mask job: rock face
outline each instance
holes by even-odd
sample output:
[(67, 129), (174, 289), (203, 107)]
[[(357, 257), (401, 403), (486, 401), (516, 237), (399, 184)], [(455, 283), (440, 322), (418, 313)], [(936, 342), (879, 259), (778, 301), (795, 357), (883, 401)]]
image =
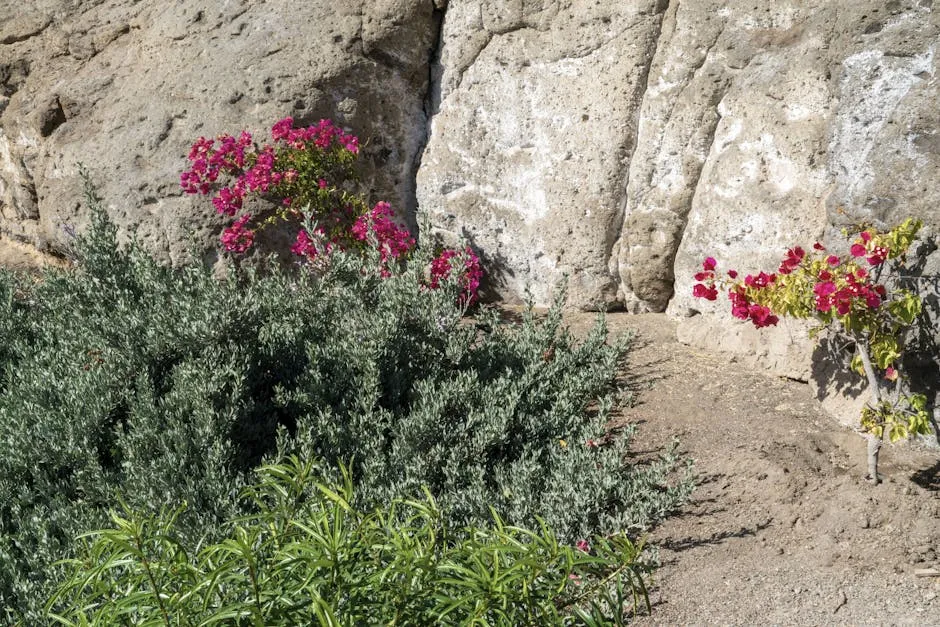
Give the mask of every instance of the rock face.
[(414, 212), (414, 169), (426, 139), (425, 101), (429, 82), (428, 66), (439, 31), (440, 11), (428, 0), (277, 0), (261, 3), (239, 0), (212, 0), (196, 3), (185, 0), (34, 0), (0, 4), (0, 231), (45, 247), (64, 245), (63, 224), (81, 224), (81, 186), (75, 163), (85, 163), (120, 227), (153, 249), (177, 258), (189, 248), (193, 232), (199, 241), (211, 241), (219, 226), (206, 199), (180, 196), (178, 178), (193, 139), (247, 128), (263, 141), (272, 123), (288, 114), (306, 124), (328, 116), (355, 130), (364, 144), (365, 183), (376, 198), (387, 199), (406, 212)]
[[(680, 323), (680, 333), (689, 343), (725, 349), (781, 375), (815, 382), (833, 412), (846, 422), (854, 422), (866, 397), (851, 393), (823, 367), (827, 358), (806, 339), (805, 329), (787, 325), (757, 333), (731, 321), (726, 300), (712, 303), (691, 297), (692, 276), (708, 254), (718, 258), (723, 267), (747, 271), (775, 269), (786, 248), (819, 240), (831, 248), (845, 245), (840, 229), (863, 221), (889, 227), (915, 215), (927, 222), (926, 238), (938, 239), (940, 189), (931, 179), (940, 162), (934, 143), (938, 132), (936, 108), (928, 104), (939, 96), (936, 53), (939, 18), (930, 2), (777, 2), (754, 8), (730, 11), (717, 5), (700, 13), (675, 11), (675, 32), (709, 33), (699, 22), (720, 23), (718, 35), (697, 72), (664, 73), (662, 83), (672, 90), (689, 90), (695, 101), (713, 103), (698, 115), (712, 135), (702, 148), (671, 155), (673, 135), (683, 142), (695, 126), (686, 122), (662, 123), (652, 115), (648, 141), (641, 126), (640, 146), (665, 145), (647, 158), (665, 172), (681, 171), (686, 184), (661, 194), (669, 176), (652, 177), (652, 184), (631, 194), (619, 253), (625, 301), (640, 310), (661, 308), (669, 297), (668, 312), (678, 316), (702, 313)], [(651, 230), (663, 247), (650, 246), (646, 237), (630, 226), (635, 215), (670, 227)], [(695, 59), (667, 45), (664, 67), (681, 67), (680, 59)], [(630, 172), (631, 186), (643, 161), (635, 158)], [(940, 258), (935, 252), (928, 265), (936, 266)], [(691, 161), (691, 167), (679, 166), (681, 158)], [(703, 72), (714, 75), (713, 82), (702, 78)], [(653, 71), (650, 84), (661, 84)]]
[[(722, 21), (719, 38), (709, 53), (723, 86), (713, 100), (712, 135), (690, 201), (676, 214), (676, 220), (685, 222), (674, 261), (658, 271), (668, 285), (675, 275), (675, 293), (668, 308), (676, 315), (703, 308), (691, 298), (692, 273), (707, 253), (738, 269), (774, 268), (787, 246), (819, 240), (835, 244), (841, 227), (865, 221), (891, 226), (909, 216), (919, 216), (935, 229), (940, 225), (940, 189), (929, 179), (940, 162), (933, 144), (938, 131), (935, 108), (927, 104), (938, 97), (935, 54), (939, 19), (930, 2), (775, 2), (762, 9), (723, 11), (718, 7), (702, 12)], [(636, 264), (650, 272), (649, 263), (621, 249), (621, 269), (629, 272)], [(659, 309), (663, 302), (633, 288), (634, 302)], [(704, 16), (688, 15), (686, 29), (698, 30), (694, 22)], [(633, 234), (627, 227), (623, 237), (629, 242)], [(670, 161), (665, 155), (653, 161)], [(651, 208), (660, 211), (658, 200)]]
[(444, 20), (431, 134), (418, 176), (418, 204), (439, 231), (450, 239), (462, 235), (482, 250), (491, 267), (497, 267), (496, 289), (504, 298), (520, 298), (528, 288), (537, 302), (549, 302), (553, 288), (568, 273), (570, 302), (589, 308), (616, 300), (618, 278), (607, 269), (622, 220), (624, 174), (635, 148), (638, 118), (651, 58), (658, 38), (665, 3), (652, 0), (628, 2), (547, 2), (450, 0)]
[[(77, 161), (87, 163), (121, 227), (174, 258), (186, 251), (192, 233), (208, 239), (219, 227), (206, 201), (180, 196), (176, 180), (189, 144), (196, 136), (263, 128), (287, 113), (304, 122), (333, 116), (365, 139), (365, 181), (376, 198), (391, 199), (410, 220), (418, 209), (445, 240), (466, 237), (485, 258), (495, 295), (518, 301), (529, 291), (536, 303), (546, 304), (563, 275), (569, 275), (569, 305), (581, 308), (606, 306), (690, 316), (686, 336), (754, 353), (753, 337), (727, 329), (726, 302), (712, 305), (691, 299), (691, 276), (706, 254), (741, 270), (774, 267), (786, 247), (819, 239), (833, 245), (840, 227), (865, 220), (889, 225), (913, 214), (940, 233), (940, 187), (933, 178), (940, 164), (937, 56), (940, 13), (931, 0), (758, 0), (745, 4), (714, 0), (276, 0), (263, 3), (234, 0), (31, 0), (29, 10), (7, 1), (0, 12), (0, 232), (40, 244), (62, 245), (62, 224), (80, 222)], [(760, 336), (775, 347), (766, 354), (792, 377), (809, 369), (804, 347), (784, 332)]]

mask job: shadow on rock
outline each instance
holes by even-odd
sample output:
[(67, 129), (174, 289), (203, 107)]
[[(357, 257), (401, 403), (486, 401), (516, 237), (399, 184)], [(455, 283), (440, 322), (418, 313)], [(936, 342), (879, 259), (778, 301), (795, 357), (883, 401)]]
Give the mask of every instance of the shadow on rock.
[(864, 378), (851, 370), (848, 366), (854, 352), (854, 344), (848, 343), (843, 338), (823, 337), (815, 346), (812, 358), (811, 377), (816, 386), (818, 400), (835, 393), (853, 400), (857, 399), (863, 394), (867, 393)]

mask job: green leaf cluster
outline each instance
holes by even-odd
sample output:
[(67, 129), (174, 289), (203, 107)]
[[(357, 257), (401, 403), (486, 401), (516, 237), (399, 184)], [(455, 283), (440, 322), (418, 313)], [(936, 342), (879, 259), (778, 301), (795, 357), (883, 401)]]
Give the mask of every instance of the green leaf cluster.
[(892, 443), (913, 435), (930, 433), (930, 415), (927, 409), (927, 397), (922, 394), (915, 394), (905, 395), (901, 394), (895, 401), (886, 400), (875, 406), (867, 405), (862, 410), (861, 421), (863, 428), (880, 438), (887, 439)]
[(529, 312), (520, 323), (507, 323), (491, 310), (469, 318), (458, 303), (461, 287), (455, 277), (438, 290), (426, 291), (423, 273), (432, 251), (418, 250), (413, 263), (384, 279), (374, 257), (339, 253), (325, 271), (273, 271), (264, 275), (247, 270), (219, 279), (200, 266), (163, 267), (134, 245), (119, 249), (114, 227), (98, 208), (89, 232), (75, 245), (79, 261), (76, 271), (51, 271), (39, 279), (0, 273), (0, 522), (0, 620), (40, 624), (41, 601), (64, 567), (53, 564), (72, 555), (75, 534), (105, 525), (119, 494), (133, 510), (154, 511), (165, 505), (189, 504), (174, 522), (175, 532), (183, 542), (219, 539), (225, 522), (246, 513), (238, 497), (257, 465), (274, 456), (294, 454), (332, 464), (355, 459), (358, 481), (354, 506), (367, 510), (429, 489), (451, 530), (488, 523), (493, 507), (508, 525), (536, 526), (541, 518), (563, 542), (624, 530), (640, 531), (656, 523), (687, 498), (693, 482), (675, 449), (652, 459), (629, 458), (633, 426), (609, 435), (606, 426), (619, 397), (615, 376), (628, 347), (625, 340), (610, 342), (602, 317), (588, 337), (577, 342), (562, 325), (559, 302), (544, 319)]
[(489, 523), (457, 531), (449, 526), (429, 492), (417, 500), (396, 500), (386, 507), (368, 511), (357, 508), (351, 475), (342, 465), (338, 474), (293, 457), (258, 469), (259, 480), (244, 495), (254, 504), (249, 515), (226, 523), (224, 537), (200, 548), (180, 538), (175, 529), (181, 508), (166, 508), (157, 516), (130, 511), (111, 515), (111, 527), (83, 535), (77, 557), (68, 561), (69, 574), (47, 605), (56, 623), (71, 626), (107, 626), (121, 624), (181, 626), (236, 625), (499, 625), (624, 624), (642, 601), (649, 608), (645, 582), (650, 569), (641, 559), (642, 549), (623, 534), (596, 538), (589, 553), (563, 544), (544, 523), (534, 530), (507, 525), (494, 512)]

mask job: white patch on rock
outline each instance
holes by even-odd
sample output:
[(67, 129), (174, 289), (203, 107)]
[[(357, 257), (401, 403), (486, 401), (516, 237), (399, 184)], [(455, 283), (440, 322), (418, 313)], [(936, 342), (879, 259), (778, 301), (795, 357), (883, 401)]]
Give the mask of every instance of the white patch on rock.
[(831, 167), (843, 190), (843, 197), (852, 199), (864, 196), (866, 188), (873, 182), (875, 174), (870, 162), (872, 151), (878, 143), (879, 135), (901, 102), (915, 84), (922, 80), (915, 75), (923, 73), (932, 74), (934, 47), (930, 47), (925, 53), (911, 57), (888, 57), (880, 50), (867, 50), (850, 56), (843, 61), (843, 72), (840, 85), (843, 95), (837, 111), (830, 147)]
[(813, 115), (813, 111), (810, 107), (797, 103), (788, 103), (785, 108), (787, 121), (799, 121), (807, 119)]
[[(739, 137), (744, 129), (744, 123), (740, 120), (736, 119), (726, 123), (721, 123), (716, 131), (714, 143), (714, 150), (716, 154), (721, 154)], [(727, 112), (722, 112), (719, 107), (719, 111), (723, 116), (727, 116)]]

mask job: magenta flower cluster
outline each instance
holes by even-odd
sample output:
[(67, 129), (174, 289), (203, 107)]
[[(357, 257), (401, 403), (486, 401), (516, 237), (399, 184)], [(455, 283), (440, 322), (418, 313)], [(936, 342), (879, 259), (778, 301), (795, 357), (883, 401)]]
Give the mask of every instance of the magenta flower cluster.
[[(374, 246), (379, 252), (382, 276), (390, 276), (393, 264), (404, 261), (415, 247), (415, 241), (408, 229), (396, 222), (394, 212), (388, 202), (379, 202), (370, 208), (358, 197), (347, 192), (342, 182), (353, 176), (351, 166), (359, 151), (359, 140), (327, 120), (302, 128), (295, 128), (293, 118), (287, 117), (274, 124), (271, 130), (271, 143), (256, 148), (250, 133), (244, 131), (237, 137), (225, 134), (214, 139), (198, 138), (189, 152), (190, 169), (181, 174), (180, 181), (183, 191), (190, 194), (213, 195), (211, 200), (218, 213), (237, 218), (221, 234), (221, 245), (228, 252), (245, 253), (254, 245), (256, 230), (273, 223), (313, 219), (316, 225), (311, 231), (300, 227), (290, 251), (308, 261), (322, 263), (335, 251)], [(468, 247), (464, 252), (465, 266), (459, 279), (462, 289), (461, 300), (469, 304), (476, 300), (482, 273), (480, 260)], [(451, 261), (459, 251), (445, 249), (432, 261), (427, 288), (435, 289), (452, 273)], [(244, 210), (245, 203), (252, 195), (266, 202), (257, 216)]]
[[(464, 270), (461, 279), (462, 294), (461, 299), (469, 304), (475, 303), (483, 272), (480, 260), (470, 247), (465, 247), (464, 252)], [(452, 260), (459, 255), (458, 251), (451, 249), (446, 249), (432, 261), (430, 269), (430, 287), (435, 290), (442, 281), (449, 278), (453, 265)]]
[(356, 136), (344, 132), (329, 120), (321, 120), (318, 124), (302, 128), (294, 128), (292, 117), (286, 117), (275, 124), (272, 128), (272, 139), (276, 142), (282, 142), (295, 150), (306, 150), (309, 144), (320, 150), (326, 150), (334, 145), (338, 145), (352, 154), (357, 154), (359, 150), (359, 142)]
[(394, 222), (394, 214), (389, 203), (383, 201), (378, 203), (367, 213), (359, 217), (350, 229), (354, 239), (367, 244), (371, 236), (380, 254), (383, 266), (392, 260), (400, 259), (409, 253), (415, 245), (415, 241), (408, 230)]
[[(779, 277), (788, 275), (802, 269), (811, 282), (812, 308), (824, 315), (847, 316), (854, 311), (877, 310), (888, 296), (885, 286), (874, 282), (870, 271), (859, 264), (858, 260), (863, 259), (872, 267), (881, 266), (892, 252), (886, 247), (874, 243), (871, 232), (864, 230), (850, 248), (851, 258), (844, 259), (832, 254), (822, 257), (826, 249), (819, 241), (813, 245), (816, 257), (812, 258), (799, 246), (787, 250), (776, 273), (761, 272), (755, 276), (747, 275), (742, 282), (730, 282), (726, 284), (732, 307), (732, 315), (738, 319), (749, 320), (758, 328), (775, 325), (780, 321), (767, 304), (760, 304), (754, 301), (774, 301), (774, 295), (764, 295), (764, 291), (776, 286)], [(693, 296), (715, 301), (717, 297), (719, 280), (715, 272), (716, 260), (709, 256), (703, 263), (703, 271), (696, 273), (694, 277), (697, 282), (693, 287)], [(737, 271), (729, 270), (727, 274), (732, 281), (737, 277)]]

